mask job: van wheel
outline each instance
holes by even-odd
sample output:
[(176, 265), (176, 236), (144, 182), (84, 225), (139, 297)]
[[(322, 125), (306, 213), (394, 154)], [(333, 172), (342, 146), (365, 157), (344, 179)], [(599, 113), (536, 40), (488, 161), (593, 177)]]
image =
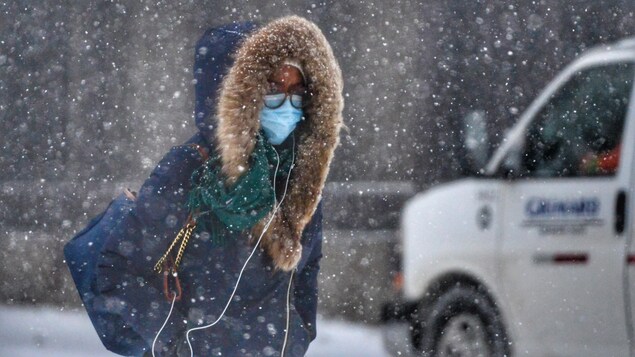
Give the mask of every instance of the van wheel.
[(509, 356), (507, 339), (501, 319), (494, 305), (485, 293), (475, 287), (457, 285), (442, 294), (425, 309), (427, 316), (423, 317), (424, 332), (421, 337), (421, 347), (424, 356), (433, 357), (498, 357)]

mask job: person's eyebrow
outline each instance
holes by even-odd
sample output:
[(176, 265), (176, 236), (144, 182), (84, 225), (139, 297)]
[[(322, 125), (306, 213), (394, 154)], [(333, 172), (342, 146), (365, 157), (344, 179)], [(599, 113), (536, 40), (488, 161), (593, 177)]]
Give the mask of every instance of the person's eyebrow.
[(270, 80), (268, 82), (269, 86), (269, 90), (273, 89), (280, 90), (284, 85), (281, 83)]
[(303, 89), (301, 90), (307, 89), (307, 86), (303, 83), (301, 82), (290, 86), (289, 89), (290, 90), (294, 90)]

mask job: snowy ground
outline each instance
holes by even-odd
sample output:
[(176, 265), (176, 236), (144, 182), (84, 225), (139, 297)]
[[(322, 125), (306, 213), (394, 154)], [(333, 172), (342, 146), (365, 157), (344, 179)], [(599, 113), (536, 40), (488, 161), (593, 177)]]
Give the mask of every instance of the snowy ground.
[[(42, 356), (61, 357), (111, 357), (116, 356), (106, 350), (101, 344), (87, 316), (81, 312), (75, 311), (62, 311), (52, 308), (29, 308), (0, 305), (0, 356), (25, 357), (38, 357)], [(327, 356), (366, 357), (388, 357), (382, 346), (380, 330), (376, 327), (370, 327), (359, 324), (320, 319), (318, 323), (318, 338), (311, 344), (307, 357)]]

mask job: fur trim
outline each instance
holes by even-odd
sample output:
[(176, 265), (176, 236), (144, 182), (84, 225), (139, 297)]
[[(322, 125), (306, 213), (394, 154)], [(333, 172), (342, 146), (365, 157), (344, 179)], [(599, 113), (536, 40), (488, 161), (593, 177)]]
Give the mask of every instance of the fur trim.
[[(292, 172), (287, 196), (264, 235), (261, 244), (279, 270), (289, 271), (295, 268), (300, 260), (302, 249), (300, 240), (303, 230), (310, 220), (320, 199), (334, 151), (339, 142), (339, 133), (342, 123), (343, 97), (342, 75), (331, 48), (323, 34), (315, 24), (299, 16), (289, 16), (273, 21), (248, 37), (237, 52), (235, 62), (223, 82), (217, 110), (218, 129), (216, 133), (216, 143), (222, 160), (222, 172), (226, 175), (228, 184), (232, 184), (248, 169), (249, 159), (255, 145), (256, 136), (260, 129), (259, 114), (263, 104), (262, 99), (268, 89), (267, 80), (289, 57), (299, 61), (308, 79), (308, 86), (314, 95), (312, 102), (305, 110), (305, 120), (296, 128), (297, 148), (295, 166)], [(252, 239), (257, 239), (271, 215), (258, 222), (251, 232)]]

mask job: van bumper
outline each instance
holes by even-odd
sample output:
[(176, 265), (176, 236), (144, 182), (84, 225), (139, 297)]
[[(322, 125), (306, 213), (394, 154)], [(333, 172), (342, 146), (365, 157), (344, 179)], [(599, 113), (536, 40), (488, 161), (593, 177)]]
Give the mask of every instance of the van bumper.
[(382, 328), (382, 338), (385, 350), (392, 356), (401, 356), (406, 357), (415, 356), (416, 354), (412, 344), (412, 321), (415, 317), (418, 304), (414, 302), (409, 302), (397, 301), (387, 303), (382, 306), (381, 320)]

